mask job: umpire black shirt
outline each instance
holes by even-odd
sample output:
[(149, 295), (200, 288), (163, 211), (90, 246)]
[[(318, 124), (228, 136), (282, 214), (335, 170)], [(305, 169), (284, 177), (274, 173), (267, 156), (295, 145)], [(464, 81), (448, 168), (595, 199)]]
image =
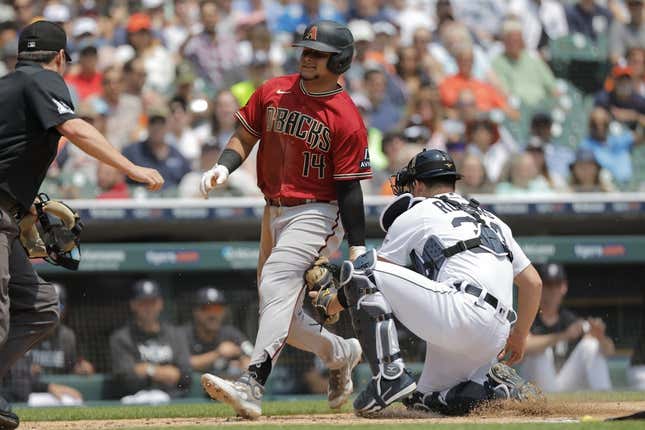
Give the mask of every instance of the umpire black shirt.
[(32, 62), (19, 62), (16, 66), (16, 71), (0, 79), (0, 98), (2, 105), (0, 112), (0, 189), (4, 191), (21, 206), (22, 211), (27, 210), (32, 204), (50, 165), (56, 156), (58, 143), (61, 136), (55, 127), (76, 117), (69, 91), (63, 79), (58, 73), (43, 68), (40, 64)]

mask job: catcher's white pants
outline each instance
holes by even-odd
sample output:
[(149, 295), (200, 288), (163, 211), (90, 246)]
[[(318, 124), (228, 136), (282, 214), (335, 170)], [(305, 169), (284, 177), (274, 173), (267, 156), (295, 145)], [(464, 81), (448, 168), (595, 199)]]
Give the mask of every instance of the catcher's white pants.
[(329, 255), (337, 250), (344, 234), (337, 205), (322, 203), (312, 203), (291, 207), (266, 206), (262, 226), (261, 248), (259, 267), (259, 326), (254, 349), (251, 358), (251, 364), (264, 362), (267, 352), (275, 363), (285, 342), (299, 349), (315, 353), (331, 369), (340, 367), (345, 363), (350, 351), (342, 338), (321, 327), (308, 315), (303, 312), (302, 306), (305, 289), (303, 276), (305, 271), (316, 259), (319, 255)]
[(423, 372), (418, 382), (418, 390), (424, 393), (449, 389), (460, 383), (468, 380), (483, 383), (487, 372), (506, 342), (510, 328), (510, 323), (488, 304), (469, 294), (458, 291), (449, 284), (433, 281), (413, 271), (394, 264), (378, 261), (374, 270), (377, 287), (383, 294), (390, 305), (396, 318), (418, 337), (426, 341), (426, 355)]
[(602, 355), (598, 340), (590, 336), (585, 336), (575, 347), (559, 372), (555, 368), (553, 348), (547, 348), (540, 354), (526, 354), (521, 366), (520, 371), (524, 378), (533, 382), (546, 392), (557, 392), (587, 390), (611, 390), (612, 387), (606, 358)]

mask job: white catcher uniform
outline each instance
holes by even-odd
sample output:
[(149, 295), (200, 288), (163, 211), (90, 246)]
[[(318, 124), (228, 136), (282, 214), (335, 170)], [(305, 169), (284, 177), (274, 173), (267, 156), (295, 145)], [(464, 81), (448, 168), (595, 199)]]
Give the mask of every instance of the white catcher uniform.
[[(499, 249), (488, 249), (483, 245), (457, 253), (445, 259), (430, 278), (404, 267), (422, 263), (428, 253), (426, 245), (431, 241), (441, 244), (444, 249), (480, 236), (482, 225), (473, 216), (441, 198), (468, 205), (468, 200), (454, 193), (445, 193), (434, 198), (412, 199), (419, 202), (397, 217), (389, 228), (378, 254), (379, 259), (388, 260), (376, 262), (374, 272), (377, 288), (385, 297), (397, 319), (416, 335), (427, 342), (425, 365), (416, 390), (424, 393), (445, 391), (461, 382), (470, 380), (482, 384), (487, 372), (506, 343), (513, 315), (513, 278), (531, 263), (515, 240), (509, 227), (492, 213), (479, 209), (482, 221), (493, 230), (510, 254)], [(463, 291), (467, 284), (481, 288), (481, 293), (478, 297)], [(496, 308), (484, 300), (487, 294), (496, 298), (498, 302)]]

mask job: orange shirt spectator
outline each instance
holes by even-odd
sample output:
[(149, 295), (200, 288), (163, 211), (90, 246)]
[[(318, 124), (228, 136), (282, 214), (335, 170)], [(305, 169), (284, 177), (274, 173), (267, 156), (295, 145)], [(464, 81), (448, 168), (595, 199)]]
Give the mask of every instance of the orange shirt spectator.
[(75, 89), (81, 101), (93, 95), (101, 95), (103, 90), (102, 83), (103, 75), (97, 69), (98, 54), (95, 46), (90, 45), (81, 49), (79, 59), (79, 70), (71, 73), (65, 77), (66, 82)]

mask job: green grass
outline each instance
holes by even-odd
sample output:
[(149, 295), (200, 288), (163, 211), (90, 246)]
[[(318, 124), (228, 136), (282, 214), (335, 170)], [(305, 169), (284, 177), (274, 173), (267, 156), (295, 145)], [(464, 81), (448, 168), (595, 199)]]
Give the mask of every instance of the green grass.
[[(339, 423), (339, 425), (315, 425), (316, 430), (323, 430), (327, 429), (338, 430), (342, 424), (354, 430), (401, 430), (424, 429), (432, 428), (432, 430), (490, 430), (503, 428), (505, 430), (555, 430), (559, 429), (574, 430), (643, 430), (643, 422), (633, 421), (632, 422), (610, 423), (537, 423), (515, 424), (434, 424), (421, 423), (417, 424), (355, 424)], [(297, 430), (311, 429), (313, 425), (271, 425), (265, 424), (261, 426), (255, 425), (235, 425), (233, 429), (238, 430), (280, 429)], [(137, 427), (123, 428), (118, 430), (166, 430), (170, 428), (174, 430), (213, 430), (222, 428), (214, 426), (174, 426), (170, 427), (166, 425), (162, 427)]]
[[(33, 408), (16, 408), (16, 413), (20, 416), (22, 421), (61, 421), (139, 419), (148, 418), (192, 418), (231, 417), (235, 415), (232, 409), (226, 405), (218, 403), (209, 402), (207, 403), (181, 404), (154, 406), (123, 406), (77, 407)], [(285, 415), (300, 415), (333, 413), (327, 406), (327, 401), (277, 401), (263, 403), (263, 414), (272, 416)], [(349, 404), (340, 409), (344, 412), (350, 412)]]

